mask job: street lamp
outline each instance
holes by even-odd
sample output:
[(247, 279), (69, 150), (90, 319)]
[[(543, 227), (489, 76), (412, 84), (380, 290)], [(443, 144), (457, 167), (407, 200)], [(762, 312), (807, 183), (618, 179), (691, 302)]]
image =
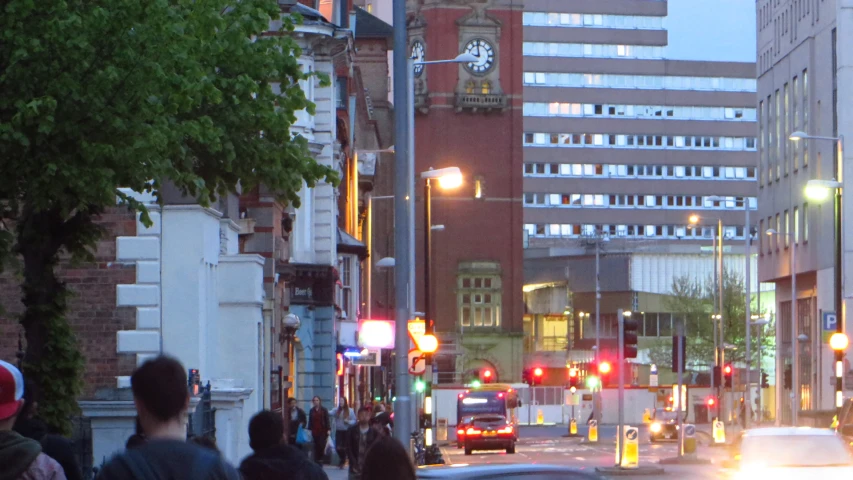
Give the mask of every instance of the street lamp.
[[(718, 309), (719, 315), (717, 319), (719, 323), (714, 325), (714, 371), (722, 367), (724, 360), (724, 350), (719, 346), (724, 340), (722, 316), (724, 310), (723, 299), (723, 285), (724, 281), (723, 258), (723, 230), (722, 219), (717, 217), (717, 235), (713, 240), (713, 248), (715, 252), (718, 251), (717, 264), (714, 270), (714, 280), (717, 285), (718, 291), (718, 305), (714, 305), (714, 309)], [(691, 214), (688, 219), (690, 226), (696, 227), (703, 218), (696, 214)], [(713, 391), (715, 387), (714, 373), (712, 371), (711, 380), (711, 390)], [(717, 395), (721, 399), (720, 385), (716, 385)], [(718, 418), (722, 409), (722, 405), (718, 405)]]
[[(797, 245), (793, 242), (790, 242), (791, 300), (791, 334), (792, 390), (793, 399), (792, 410), (792, 425), (796, 426), (800, 407), (799, 361), (798, 363), (799, 351), (798, 343), (795, 339), (798, 331), (798, 317), (797, 298), (796, 275), (796, 249)], [(777, 387), (776, 391), (777, 407), (777, 423), (780, 417), (779, 410), (781, 408), (782, 398), (779, 377), (782, 372), (781, 364), (782, 360), (781, 350), (781, 338), (777, 337)], [(768, 229), (765, 233), (769, 236), (777, 235), (788, 237), (793, 235), (789, 232), (781, 233), (773, 229)]]
[[(431, 255), (432, 223), (431, 202), (432, 198), (431, 191), (432, 180), (436, 180), (441, 188), (446, 189), (458, 188), (464, 182), (459, 167), (449, 167), (438, 169), (431, 169), (419, 175), (424, 181), (424, 232), (425, 236), (424, 255), (424, 277), (425, 287), (424, 291), (425, 335), (433, 335), (435, 326), (431, 305), (431, 280), (432, 274)], [(427, 354), (426, 365), (431, 365), (431, 356)]]
[[(820, 202), (827, 198), (831, 189), (835, 190), (834, 207), (834, 290), (834, 303), (836, 319), (836, 333), (844, 334), (843, 302), (842, 297), (842, 280), (843, 276), (842, 265), (842, 201), (843, 187), (842, 168), (844, 145), (844, 138), (842, 134), (837, 137), (811, 135), (801, 131), (796, 131), (789, 136), (789, 140), (796, 141), (812, 139), (817, 140), (831, 141), (836, 143), (837, 151), (834, 160), (834, 180), (822, 180), (814, 179), (807, 182), (805, 193), (808, 198)], [(836, 404), (840, 407), (843, 388), (843, 375), (838, 375), (836, 381)], [(835, 350), (836, 370), (843, 360), (843, 350)]]

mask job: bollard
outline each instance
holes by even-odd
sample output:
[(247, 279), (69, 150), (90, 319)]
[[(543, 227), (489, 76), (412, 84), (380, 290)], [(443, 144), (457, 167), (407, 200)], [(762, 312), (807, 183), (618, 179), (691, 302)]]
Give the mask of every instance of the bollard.
[(588, 424), (589, 424), (588, 435), (588, 442), (598, 442), (598, 428), (596, 420), (590, 420)]
[(538, 409), (537, 412), (537, 424), (539, 425), (543, 425), (544, 423), (544, 414), (542, 409)]
[(694, 458), (696, 453), (696, 439), (695, 434), (696, 432), (695, 425), (691, 424), (683, 424), (684, 440), (684, 456)]
[(624, 438), (622, 442), (620, 442), (624, 447), (622, 458), (621, 467), (625, 469), (633, 469), (638, 468), (639, 460), (639, 451), (638, 442), (639, 432), (638, 428), (625, 425), (624, 430)]
[(719, 420), (715, 420), (713, 424), (713, 436), (714, 444), (725, 444), (726, 440), (725, 433), (725, 428), (723, 422)]
[(646, 408), (648, 409), (644, 409), (643, 418), (643, 423), (646, 424), (650, 424), (651, 422), (651, 414), (650, 409)]
[(569, 432), (570, 435), (577, 435), (577, 423), (576, 421), (573, 417), (570, 421), (570, 425)]

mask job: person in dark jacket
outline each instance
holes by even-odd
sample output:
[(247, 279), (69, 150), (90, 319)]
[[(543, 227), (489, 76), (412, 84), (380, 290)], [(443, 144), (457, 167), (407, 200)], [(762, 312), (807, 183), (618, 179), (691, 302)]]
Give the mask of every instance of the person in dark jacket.
[(416, 480), (416, 469), (410, 457), (401, 443), (396, 439), (387, 436), (380, 438), (371, 446), (366, 454), (362, 471), (361, 480)]
[(307, 418), (306, 413), (302, 409), (298, 407), (297, 400), (294, 398), (288, 398), (288, 412), (289, 418), (288, 443), (291, 445), (297, 445), (297, 435), (299, 425), (306, 429), (307, 425)]
[(348, 457), (349, 469), (349, 480), (361, 480), (362, 468), (364, 464), (367, 451), (377, 440), (380, 436), (376, 429), (372, 428), (370, 423), (372, 412), (369, 407), (362, 407), (358, 413), (358, 424), (350, 428), (347, 433), (347, 441), (346, 452)]
[(313, 438), (313, 443), (314, 461), (320, 464), (325, 463), (325, 453), (327, 440), (331, 432), (330, 416), (328, 410), (322, 406), (320, 397), (316, 396), (312, 400), (313, 406), (308, 415), (308, 429), (311, 433)]
[(242, 461), (239, 468), (245, 480), (277, 480), (281, 479), (304, 480), (328, 480), (327, 475), (320, 466), (310, 461), (302, 449), (284, 443), (284, 425), (281, 415), (270, 411), (264, 410), (255, 415), (249, 422), (249, 432), (250, 446), (254, 453)]
[(98, 480), (154, 480), (167, 479), (240, 480), (240, 475), (236, 469), (221, 458), (217, 453), (186, 441), (186, 416), (189, 405), (187, 371), (178, 360), (166, 356), (160, 356), (145, 362), (131, 375), (131, 387), (141, 427), (147, 441), (138, 447), (126, 450), (112, 458), (98, 473)]

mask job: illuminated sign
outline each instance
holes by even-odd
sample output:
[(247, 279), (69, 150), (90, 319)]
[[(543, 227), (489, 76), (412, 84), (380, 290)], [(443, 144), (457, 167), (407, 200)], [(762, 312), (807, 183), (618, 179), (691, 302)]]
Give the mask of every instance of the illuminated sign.
[(395, 346), (395, 322), (386, 320), (362, 320), (359, 325), (358, 341), (359, 345), (366, 348), (385, 349), (393, 349)]

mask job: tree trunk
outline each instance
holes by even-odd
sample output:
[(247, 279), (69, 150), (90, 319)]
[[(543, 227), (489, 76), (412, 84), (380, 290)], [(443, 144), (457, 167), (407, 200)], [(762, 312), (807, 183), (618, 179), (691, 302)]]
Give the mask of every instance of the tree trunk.
[(60, 259), (60, 253), (69, 236), (77, 233), (68, 230), (74, 226), (65, 221), (57, 210), (35, 212), (25, 207), (17, 225), (17, 251), (23, 262), (22, 302), (25, 309), (19, 321), (25, 329), (26, 349), (24, 357), (24, 374), (32, 382), (41, 413), (45, 421), (56, 430), (65, 433), (69, 431), (71, 416), (77, 412), (76, 398), (79, 393), (83, 361), (76, 344), (73, 333), (66, 319), (68, 292), (64, 283), (58, 279), (56, 269)]

